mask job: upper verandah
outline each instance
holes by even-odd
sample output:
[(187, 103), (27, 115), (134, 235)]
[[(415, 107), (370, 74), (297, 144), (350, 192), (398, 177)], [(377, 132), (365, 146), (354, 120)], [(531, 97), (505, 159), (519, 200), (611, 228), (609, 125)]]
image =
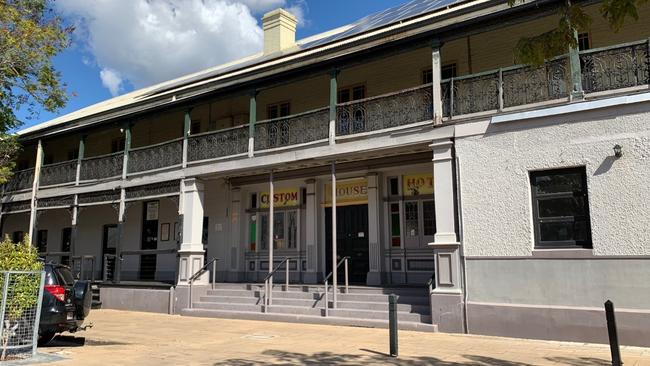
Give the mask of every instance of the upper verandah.
[[(131, 92), (19, 131), (18, 134), (24, 139), (36, 138), (48, 132), (57, 133), (61, 130), (82, 127), (86, 124), (110, 121), (147, 110), (185, 103), (206, 93), (212, 93), (251, 83), (261, 78), (326, 61), (331, 62), (333, 58), (357, 52), (385, 43), (427, 32), (447, 26), (509, 9), (505, 1), (477, 0), (415, 0), (403, 5), (370, 15), (350, 24), (319, 34), (296, 41), (294, 46), (276, 52), (268, 53), (263, 52), (195, 73)], [(457, 16), (463, 15), (463, 19), (453, 19)], [(525, 8), (528, 4), (522, 4), (518, 8)]]

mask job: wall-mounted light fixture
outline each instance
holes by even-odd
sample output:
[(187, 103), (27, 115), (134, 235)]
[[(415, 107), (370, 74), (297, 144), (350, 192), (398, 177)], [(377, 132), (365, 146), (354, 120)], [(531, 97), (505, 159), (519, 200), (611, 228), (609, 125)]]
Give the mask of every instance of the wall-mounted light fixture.
[(614, 152), (614, 156), (617, 158), (621, 158), (623, 156), (622, 147), (621, 145), (617, 144), (613, 147)]

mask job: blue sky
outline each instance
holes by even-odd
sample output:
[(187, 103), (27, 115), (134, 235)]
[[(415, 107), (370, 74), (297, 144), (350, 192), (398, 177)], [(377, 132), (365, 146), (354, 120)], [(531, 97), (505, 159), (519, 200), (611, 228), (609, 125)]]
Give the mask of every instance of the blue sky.
[[(114, 7), (116, 0), (99, 0), (92, 9), (85, 0), (58, 0), (54, 5), (67, 22), (77, 24), (77, 29), (70, 47), (54, 59), (54, 66), (62, 73), (62, 79), (71, 95), (67, 106), (56, 113), (42, 111), (31, 121), (25, 111), (18, 111), (18, 117), (25, 122), (22, 129), (110, 98), (156, 82), (170, 79), (177, 75), (205, 68), (206, 64), (180, 71), (174, 69), (174, 64), (183, 65), (210, 51), (203, 43), (209, 43), (210, 37), (223, 37), (222, 42), (243, 37), (240, 44), (250, 43), (241, 55), (237, 46), (226, 55), (218, 56), (216, 63), (254, 53), (246, 50), (255, 50), (260, 39), (247, 40), (246, 35), (225, 24), (222, 29), (212, 29), (210, 24), (204, 28), (218, 33), (201, 34), (201, 28), (191, 23), (185, 24), (179, 23), (170, 33), (181, 33), (185, 30), (192, 31), (191, 38), (199, 40), (194, 47), (175, 54), (169, 61), (172, 65), (160, 66), (161, 72), (138, 80), (138, 67), (152, 62), (146, 60), (149, 55), (155, 60), (158, 52), (170, 52), (159, 48), (166, 47), (158, 37), (168, 36), (168, 32), (158, 29), (152, 35), (140, 36), (131, 40), (131, 35), (141, 32), (135, 29), (122, 35), (115, 32), (115, 28), (128, 32), (129, 26), (141, 21), (134, 16), (129, 19), (111, 17), (111, 10), (119, 13), (125, 10)], [(409, 0), (229, 0), (245, 2), (252, 17), (249, 27), (259, 26), (263, 13), (279, 4), (286, 8), (295, 8), (300, 14), (300, 23), (296, 33), (298, 39), (323, 32), (349, 23), (375, 12), (405, 3)], [(164, 2), (181, 1), (174, 5), (181, 8), (190, 3), (186, 0), (154, 0)], [(109, 77), (113, 74), (120, 75), (119, 86), (112, 85)], [(221, 44), (216, 40), (215, 52), (226, 49), (228, 44)], [(124, 56), (119, 53), (120, 42), (124, 42)], [(115, 9), (99, 9), (98, 3)], [(129, 53), (128, 42), (136, 45)], [(193, 0), (204, 2), (217, 2), (221, 0)], [(121, 0), (130, 1), (129, 5), (141, 0)], [(241, 19), (236, 25), (247, 24)], [(239, 32), (237, 36), (228, 32)], [(146, 19), (147, 13), (140, 16)]]

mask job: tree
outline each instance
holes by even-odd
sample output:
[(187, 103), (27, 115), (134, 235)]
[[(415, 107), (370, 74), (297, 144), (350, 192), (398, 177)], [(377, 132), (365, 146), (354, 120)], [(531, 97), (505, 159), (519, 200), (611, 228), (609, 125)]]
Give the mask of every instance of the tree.
[(6, 304), (2, 304), (5, 309), (4, 319), (0, 319), (0, 325), (4, 328), (2, 334), (2, 352), (0, 356), (0, 361), (6, 360), (7, 354), (7, 347), (12, 337), (20, 335), (19, 327), (28, 310), (33, 310), (37, 303), (40, 286), (40, 276), (35, 273), (11, 273), (10, 277), (5, 275), (5, 271), (39, 271), (43, 270), (43, 264), (38, 258), (38, 254), (36, 248), (30, 244), (29, 238), (26, 236), (21, 243), (13, 243), (7, 235), (0, 244), (0, 289), (4, 289), (4, 281), (8, 279), (10, 289), (6, 299)]
[[(576, 34), (588, 30), (593, 20), (591, 16), (586, 13), (581, 3), (573, 3), (569, 0), (565, 0), (564, 5), (559, 8), (559, 22), (556, 28), (541, 34), (531, 37), (524, 37), (519, 40), (514, 50), (516, 62), (533, 65), (541, 65), (545, 60), (567, 52), (567, 48), (578, 48)], [(649, 0), (603, 0), (599, 10), (601, 16), (606, 19), (610, 27), (614, 32), (618, 32), (629, 18), (638, 21), (638, 8), (646, 4)], [(510, 6), (525, 2), (523, 0), (508, 0)]]
[(69, 45), (69, 34), (74, 30), (70, 27), (64, 27), (62, 20), (54, 14), (50, 6), (50, 0), (0, 0), (0, 183), (6, 182), (10, 176), (19, 147), (15, 136), (10, 132), (23, 124), (15, 115), (16, 110), (25, 109), (29, 118), (37, 117), (39, 107), (51, 113), (64, 106), (68, 98), (59, 74), (52, 65), (52, 58)]

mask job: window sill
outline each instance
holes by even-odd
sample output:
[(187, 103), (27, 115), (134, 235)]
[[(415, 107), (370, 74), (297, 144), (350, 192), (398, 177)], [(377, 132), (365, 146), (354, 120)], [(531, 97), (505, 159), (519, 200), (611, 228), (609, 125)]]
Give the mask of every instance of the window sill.
[(547, 249), (534, 249), (532, 252), (532, 258), (544, 258), (565, 259), (588, 258), (594, 258), (593, 249), (573, 248), (551, 248)]

